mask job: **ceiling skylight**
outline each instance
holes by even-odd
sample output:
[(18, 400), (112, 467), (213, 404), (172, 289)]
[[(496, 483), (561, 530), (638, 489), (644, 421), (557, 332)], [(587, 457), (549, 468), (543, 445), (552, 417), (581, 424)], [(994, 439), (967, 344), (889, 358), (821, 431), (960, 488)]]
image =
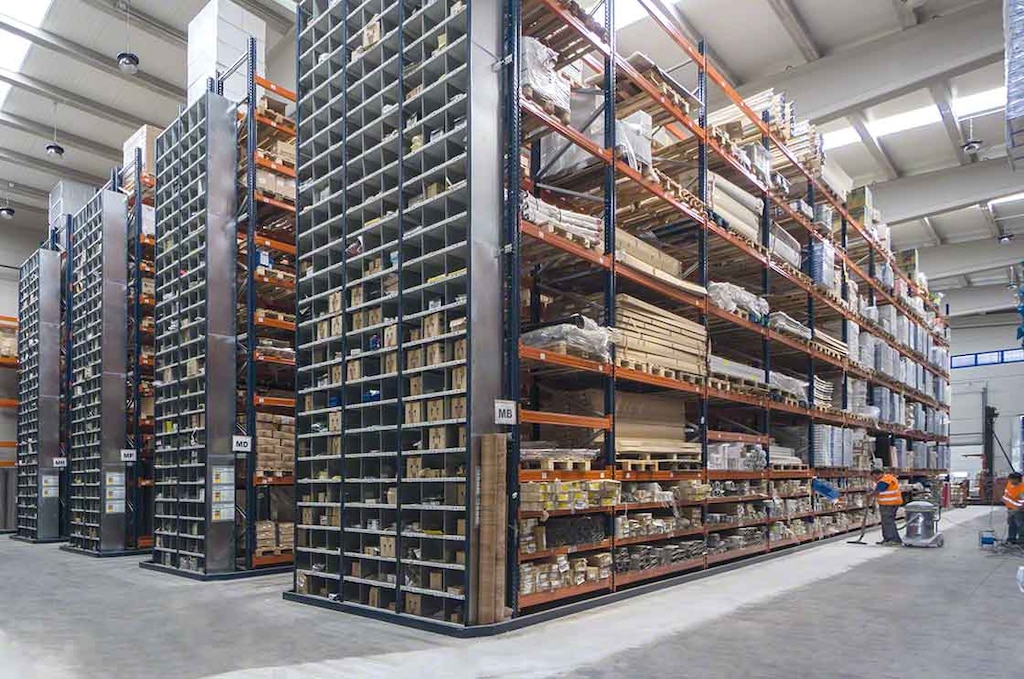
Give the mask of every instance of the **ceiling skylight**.
[[(40, 26), (53, 0), (0, 0), (0, 14), (35, 27)], [(30, 46), (29, 41), (10, 34), (5, 34), (0, 42), (0, 67), (15, 72), (19, 71)], [(0, 83), (0, 108), (9, 92), (10, 87), (7, 83)]]
[(960, 119), (988, 112), (996, 111), (1005, 107), (1007, 99), (1007, 90), (1005, 86), (958, 98), (952, 102), (952, 110), (955, 116)]

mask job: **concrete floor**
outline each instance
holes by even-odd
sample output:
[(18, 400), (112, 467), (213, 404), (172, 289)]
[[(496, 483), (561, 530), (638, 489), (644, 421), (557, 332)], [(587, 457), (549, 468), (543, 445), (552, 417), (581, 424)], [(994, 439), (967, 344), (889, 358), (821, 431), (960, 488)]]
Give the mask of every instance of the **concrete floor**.
[[(715, 677), (933, 677), (996, 676), (1016, 651), (1017, 606), (1016, 570), (1024, 559), (993, 556), (977, 549), (977, 531), (988, 524), (988, 509), (970, 508), (949, 513), (943, 523), (948, 545), (942, 550), (904, 550), (833, 543), (491, 639), (457, 640), (280, 600), (291, 576), (278, 575), (235, 582), (201, 583), (138, 569), (139, 558), (101, 560), (64, 553), (53, 546), (25, 545), (0, 537), (0, 679), (184, 678), (253, 679), (340, 679), (434, 677)], [(994, 520), (1001, 528), (1005, 514), (997, 508)]]

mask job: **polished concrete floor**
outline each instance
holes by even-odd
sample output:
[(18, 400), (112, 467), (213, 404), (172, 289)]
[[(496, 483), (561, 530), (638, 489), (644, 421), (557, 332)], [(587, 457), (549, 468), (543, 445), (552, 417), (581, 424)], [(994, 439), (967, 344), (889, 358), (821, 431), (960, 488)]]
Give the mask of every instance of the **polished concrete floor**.
[[(101, 560), (65, 553), (52, 546), (25, 545), (0, 537), (0, 679), (184, 678), (255, 679), (340, 679), (434, 677), (711, 677), (718, 679), (758, 677), (927, 677), (997, 676), (1016, 653), (1019, 605), (1015, 574), (1024, 559), (992, 555), (977, 548), (977, 530), (988, 525), (988, 509), (972, 508), (950, 512), (943, 522), (948, 544), (942, 550), (911, 550), (833, 543), (491, 639), (457, 640), (283, 601), (280, 596), (291, 576), (277, 575), (235, 582), (201, 583), (138, 569), (139, 558)], [(1001, 527), (1005, 515), (997, 508), (993, 521)]]

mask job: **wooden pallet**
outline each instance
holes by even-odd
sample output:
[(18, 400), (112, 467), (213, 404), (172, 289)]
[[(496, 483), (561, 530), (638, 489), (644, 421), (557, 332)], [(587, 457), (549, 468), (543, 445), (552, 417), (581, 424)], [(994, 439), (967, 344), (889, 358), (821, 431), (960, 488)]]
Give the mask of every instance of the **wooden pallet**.
[(558, 460), (547, 458), (539, 458), (537, 459), (525, 459), (520, 461), (523, 469), (531, 470), (550, 471), (591, 471), (591, 460)]
[(771, 463), (771, 469), (774, 471), (805, 471), (809, 469), (809, 466), (805, 464), (787, 463)]
[[(294, 160), (285, 159), (280, 156), (262, 148), (258, 148), (256, 151), (256, 155), (263, 158), (263, 159), (283, 166), (294, 170), (296, 168), (296, 164)], [(244, 167), (244, 159), (242, 164)]]
[(698, 461), (681, 459), (617, 459), (618, 468), (623, 471), (700, 471), (702, 462)]
[(709, 384), (719, 389), (727, 391), (741, 391), (751, 393), (768, 394), (770, 390), (761, 383), (748, 379), (739, 378), (719, 373), (712, 373), (712, 378), (709, 378)]
[(287, 547), (256, 547), (253, 551), (254, 556), (279, 556), (292, 555), (294, 551), (293, 548)]
[(571, 118), (569, 110), (561, 108), (554, 104), (551, 100), (535, 90), (530, 85), (523, 85), (521, 88), (522, 96), (532, 101), (542, 108), (544, 112), (558, 119), (564, 125), (571, 125)]

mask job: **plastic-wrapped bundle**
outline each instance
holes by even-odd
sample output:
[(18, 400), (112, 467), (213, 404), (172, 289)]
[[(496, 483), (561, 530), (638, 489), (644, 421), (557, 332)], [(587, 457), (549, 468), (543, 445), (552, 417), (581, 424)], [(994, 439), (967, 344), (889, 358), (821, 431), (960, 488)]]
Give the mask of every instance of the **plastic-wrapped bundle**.
[(809, 341), (812, 337), (812, 332), (808, 327), (800, 323), (784, 312), (778, 311), (773, 311), (769, 317), (769, 327)]
[(548, 203), (534, 196), (526, 191), (521, 191), (521, 212), (524, 219), (540, 226), (552, 225), (585, 239), (593, 243), (601, 242), (603, 238), (603, 219), (562, 209)]
[(709, 299), (717, 306), (731, 312), (735, 312), (739, 308), (745, 309), (759, 318), (767, 317), (770, 312), (769, 303), (764, 299), (742, 288), (731, 283), (711, 282), (708, 287)]
[(778, 371), (772, 371), (770, 375), (770, 386), (778, 389), (796, 396), (799, 400), (807, 400), (807, 394), (808, 382), (786, 375)]
[(770, 249), (772, 253), (785, 261), (795, 268), (799, 269), (801, 261), (801, 250), (799, 242), (785, 230), (777, 225), (773, 225), (770, 234)]
[(807, 254), (809, 261), (809, 273), (813, 281), (818, 285), (827, 289), (833, 289), (836, 280), (835, 261), (835, 250), (831, 243), (818, 241), (814, 241), (808, 247)]
[(584, 354), (595, 357), (605, 362), (611, 362), (611, 348), (614, 343), (614, 328), (599, 326), (593, 319), (578, 315), (572, 318), (573, 322), (567, 322), (544, 327), (521, 334), (521, 342), (528, 346), (549, 349), (562, 353)]
[(715, 355), (710, 355), (709, 365), (711, 372), (746, 380), (754, 381), (759, 383), (763, 383), (764, 377), (764, 373), (763, 369), (732, 361)]
[(520, 78), (522, 88), (529, 88), (542, 99), (549, 102), (558, 109), (566, 112), (570, 110), (570, 82), (555, 69), (559, 54), (534, 38), (524, 37), (522, 41)]

